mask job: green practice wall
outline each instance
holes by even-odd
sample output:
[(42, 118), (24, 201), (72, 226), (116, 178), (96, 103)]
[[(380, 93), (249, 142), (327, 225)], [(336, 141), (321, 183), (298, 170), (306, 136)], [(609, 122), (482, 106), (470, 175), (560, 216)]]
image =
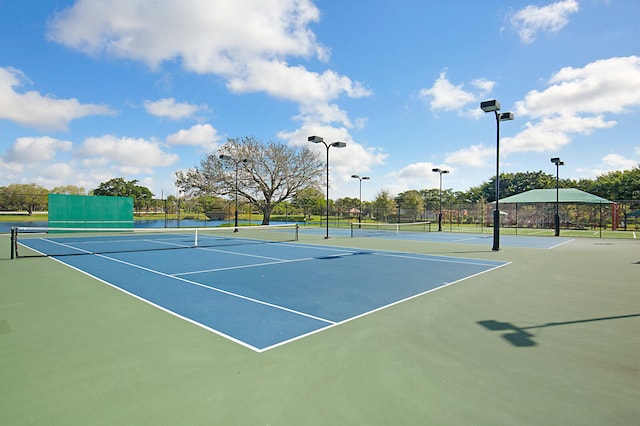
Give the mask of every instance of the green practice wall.
[(48, 227), (77, 228), (133, 228), (133, 199), (129, 197), (105, 196), (92, 196), (57, 194), (49, 194), (48, 203)]

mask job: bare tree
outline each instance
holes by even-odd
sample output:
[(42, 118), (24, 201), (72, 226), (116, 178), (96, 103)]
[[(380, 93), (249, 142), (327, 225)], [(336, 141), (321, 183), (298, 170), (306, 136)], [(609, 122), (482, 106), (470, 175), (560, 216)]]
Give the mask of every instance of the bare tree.
[(199, 167), (176, 173), (176, 184), (181, 191), (194, 195), (227, 196), (235, 197), (236, 193), (257, 208), (263, 215), (263, 224), (269, 224), (271, 213), (274, 207), (285, 200), (293, 198), (301, 191), (308, 188), (317, 188), (324, 169), (324, 164), (313, 151), (306, 148), (298, 148), (274, 142), (264, 143), (252, 137), (245, 137), (241, 139), (230, 138), (217, 153), (210, 153), (202, 160)]

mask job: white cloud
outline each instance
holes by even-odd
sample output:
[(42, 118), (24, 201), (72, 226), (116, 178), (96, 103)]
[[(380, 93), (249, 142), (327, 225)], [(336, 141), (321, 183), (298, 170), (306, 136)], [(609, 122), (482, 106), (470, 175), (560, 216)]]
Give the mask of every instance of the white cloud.
[(354, 141), (347, 128), (343, 127), (339, 128), (317, 122), (305, 121), (300, 129), (290, 132), (283, 131), (278, 134), (278, 138), (285, 140), (291, 145), (306, 147), (316, 151), (318, 156), (324, 161), (326, 157), (326, 147), (322, 144), (313, 144), (307, 141), (310, 135), (322, 136), (327, 143), (341, 141), (346, 143), (347, 147), (339, 149), (330, 149), (330, 171), (332, 178), (331, 188), (337, 190), (333, 194), (340, 193), (340, 185), (349, 182), (351, 174), (369, 174), (374, 167), (385, 163), (388, 156), (382, 149), (374, 147), (367, 147), (360, 143)]
[(114, 163), (120, 167), (126, 167), (129, 174), (141, 173), (141, 170), (151, 174), (153, 167), (162, 167), (174, 164), (178, 159), (177, 155), (164, 152), (158, 143), (143, 139), (125, 138), (127, 137), (119, 138), (109, 135), (104, 136), (89, 138), (85, 140), (75, 154), (79, 157), (85, 159), (85, 166), (91, 163), (103, 165), (110, 163)]
[(515, 136), (502, 138), (501, 143), (501, 150), (504, 154), (519, 152), (548, 152), (559, 149), (563, 146), (568, 144), (572, 141), (571, 134), (581, 134), (586, 135), (590, 134), (593, 130), (613, 127), (617, 123), (614, 121), (606, 121), (603, 116), (591, 117), (565, 116), (559, 116), (557, 117), (546, 117), (536, 123), (527, 122), (524, 129)]
[(307, 59), (313, 57), (323, 61), (328, 59), (328, 50), (318, 42), (308, 25), (319, 21), (320, 12), (310, 0), (257, 0), (204, 2), (200, 0), (105, 0), (100, 2), (79, 0), (72, 6), (59, 13), (49, 22), (49, 37), (54, 41), (93, 56), (106, 55), (140, 61), (155, 69), (164, 62), (179, 59), (186, 70), (199, 73), (212, 73), (225, 78), (229, 90), (235, 93), (263, 92), (275, 97), (293, 101), (301, 105), (305, 114), (311, 111), (318, 114), (318, 119), (347, 123), (346, 114), (326, 111), (338, 109), (331, 102), (340, 96), (357, 97), (367, 96), (371, 93), (360, 84), (329, 70), (322, 73), (311, 72), (302, 66), (290, 65), (286, 58), (300, 57)]
[(70, 121), (93, 115), (111, 115), (115, 112), (105, 105), (81, 104), (76, 98), (66, 99), (59, 99), (49, 96), (44, 96), (34, 90), (22, 93), (15, 90), (28, 81), (25, 75), (20, 71), (13, 68), (0, 68), (0, 119), (6, 119), (19, 124), (43, 130), (65, 130)]
[(26, 165), (24, 163), (6, 162), (0, 157), (0, 174), (3, 179), (3, 185), (11, 183), (17, 183), (21, 182), (21, 178), (25, 177), (24, 170), (26, 169)]
[(528, 93), (524, 99), (516, 104), (516, 113), (537, 117), (554, 114), (572, 115), (582, 113), (598, 114), (603, 113), (618, 113), (623, 112), (630, 107), (640, 105), (640, 57), (635, 56), (617, 57), (594, 61), (581, 68), (565, 67), (551, 77), (549, 81), (551, 85), (548, 89), (541, 91), (534, 90)]
[(394, 171), (384, 176), (385, 182), (385, 188), (389, 190), (394, 195), (412, 188), (419, 188), (438, 187), (439, 183), (439, 174), (432, 172), (433, 168), (442, 168), (452, 172), (456, 169), (445, 164), (435, 164), (428, 162), (418, 162), (409, 165), (399, 170)]
[[(430, 99), (430, 108), (435, 111), (440, 110), (449, 111), (459, 109), (477, 99), (476, 95), (470, 92), (465, 91), (462, 84), (456, 86), (449, 82), (446, 75), (446, 71), (443, 71), (430, 89), (421, 89), (418, 96), (423, 99)], [(476, 80), (476, 88), (478, 84), (484, 88), (492, 87), (489, 81)]]
[(535, 151), (541, 152), (554, 150), (571, 142), (574, 134), (590, 135), (594, 130), (610, 128), (618, 124), (615, 120), (608, 118), (607, 114), (621, 114), (640, 104), (640, 57), (631, 57), (612, 58), (595, 61), (582, 68), (567, 67), (554, 74), (549, 81), (550, 87), (542, 91), (535, 90), (528, 93), (524, 99), (516, 103), (515, 111), (516, 119), (529, 116), (534, 120), (525, 123), (524, 129), (512, 138), (505, 138), (504, 153), (514, 152)]
[(480, 95), (483, 96), (491, 92), (495, 86), (496, 83), (492, 81), (482, 78), (477, 78), (479, 79), (474, 79), (472, 82), (473, 85), (480, 90)]
[[(575, 170), (587, 178), (594, 179), (602, 175), (615, 171), (619, 171), (630, 170), (640, 165), (640, 160), (627, 158), (619, 154), (611, 153), (601, 158), (601, 163), (594, 167), (586, 169), (587, 168), (579, 168)], [(640, 155), (640, 152), (636, 153)]]
[(229, 90), (235, 93), (242, 93), (258, 91), (263, 91), (276, 98), (281, 98), (296, 102), (300, 105), (301, 117), (309, 117), (327, 123), (335, 122), (351, 127), (352, 125), (345, 112), (332, 102), (344, 93), (353, 98), (367, 97), (372, 93), (360, 84), (329, 70), (322, 73), (311, 72), (300, 66), (291, 66), (281, 61), (266, 61), (264, 62), (256, 63), (244, 74), (230, 78), (228, 85)]
[(602, 161), (605, 166), (610, 168), (610, 170), (629, 170), (633, 168), (638, 166), (639, 162), (636, 160), (627, 158), (621, 155), (617, 154), (608, 154), (602, 158)]
[(51, 161), (56, 157), (57, 152), (62, 151), (68, 151), (72, 149), (72, 143), (68, 141), (64, 141), (46, 136), (44, 137), (24, 137), (18, 138), (11, 148), (7, 152), (4, 157), (7, 162), (24, 163), (35, 163)]
[(199, 106), (187, 103), (181, 103), (172, 98), (165, 98), (157, 101), (150, 101), (148, 100), (144, 102), (144, 107), (148, 113), (156, 116), (165, 117), (175, 120), (192, 117), (198, 110), (206, 110), (207, 106)]
[(177, 145), (198, 146), (208, 151), (213, 151), (219, 147), (218, 141), (222, 138), (217, 134), (217, 130), (209, 124), (197, 124), (186, 130), (181, 130), (167, 137), (167, 143), (171, 145)]
[(91, 55), (102, 54), (143, 61), (152, 67), (157, 67), (161, 62), (181, 57), (185, 68), (202, 73), (235, 74), (251, 59), (275, 57), (290, 55), (307, 57), (314, 55), (324, 59), (327, 55), (326, 49), (315, 40), (315, 36), (307, 27), (310, 23), (319, 21), (319, 10), (309, 0), (281, 1), (245, 0), (241, 3), (234, 0), (219, 0), (215, 2), (188, 0), (177, 2), (170, 0), (106, 0), (98, 2), (90, 0), (77, 0), (75, 4), (59, 13), (50, 21), (49, 36), (52, 40)]
[(511, 23), (518, 34), (522, 42), (529, 44), (534, 42), (538, 33), (543, 31), (558, 32), (568, 24), (570, 15), (579, 11), (579, 6), (577, 0), (565, 0), (540, 7), (529, 5), (524, 8), (517, 11), (511, 17)]
[(489, 160), (495, 156), (495, 147), (488, 147), (481, 145), (473, 145), (448, 154), (447, 155), (444, 160), (449, 163), (454, 164), (475, 167), (482, 167), (487, 165)]

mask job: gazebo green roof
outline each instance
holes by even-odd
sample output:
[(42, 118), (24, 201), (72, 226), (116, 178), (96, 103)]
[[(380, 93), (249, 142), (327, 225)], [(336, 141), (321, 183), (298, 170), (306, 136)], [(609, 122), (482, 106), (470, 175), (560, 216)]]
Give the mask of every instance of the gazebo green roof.
[[(535, 189), (498, 200), (501, 203), (556, 203), (556, 189)], [(613, 202), (606, 199), (574, 188), (562, 188), (558, 190), (558, 203), (585, 204), (599, 204), (603, 203), (610, 204)]]

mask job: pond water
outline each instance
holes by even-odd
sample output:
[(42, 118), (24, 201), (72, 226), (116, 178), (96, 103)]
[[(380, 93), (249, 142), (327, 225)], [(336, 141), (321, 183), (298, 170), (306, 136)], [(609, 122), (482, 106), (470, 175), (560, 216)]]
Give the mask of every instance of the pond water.
[[(155, 220), (134, 220), (134, 227), (139, 228), (176, 228), (180, 227), (184, 228), (199, 227), (216, 227), (234, 223), (231, 221), (218, 221), (187, 219), (180, 220), (174, 219), (165, 220), (163, 219)], [(25, 227), (47, 227), (48, 225), (47, 221), (29, 221), (25, 222), (0, 222), (0, 233), (10, 233), (11, 228), (16, 226)], [(238, 224), (243, 225), (251, 224), (254, 225), (260, 225), (262, 221), (256, 221), (240, 220)], [(272, 222), (272, 224), (283, 223), (285, 222)]]

